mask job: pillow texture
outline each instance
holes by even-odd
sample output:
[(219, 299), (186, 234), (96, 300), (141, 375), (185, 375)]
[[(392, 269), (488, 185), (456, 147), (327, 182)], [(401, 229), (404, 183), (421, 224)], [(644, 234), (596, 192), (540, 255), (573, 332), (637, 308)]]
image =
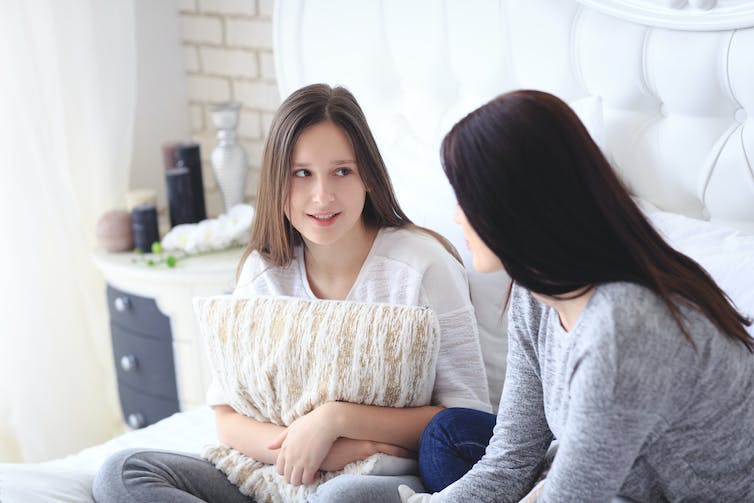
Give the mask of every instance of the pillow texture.
[[(256, 420), (286, 426), (327, 401), (342, 401), (392, 407), (427, 406), (431, 400), (439, 342), (439, 324), (431, 309), (421, 307), (276, 297), (241, 298), (221, 296), (195, 299), (194, 306), (207, 345), (210, 364), (230, 406), (238, 412)], [(242, 492), (260, 502), (304, 501), (321, 484), (341, 473), (360, 474), (372, 473), (397, 474), (415, 471), (416, 462), (379, 454), (349, 465), (341, 472), (326, 473), (314, 484), (294, 487), (286, 483), (274, 466), (261, 463), (224, 444), (205, 449), (204, 457), (216, 465)]]

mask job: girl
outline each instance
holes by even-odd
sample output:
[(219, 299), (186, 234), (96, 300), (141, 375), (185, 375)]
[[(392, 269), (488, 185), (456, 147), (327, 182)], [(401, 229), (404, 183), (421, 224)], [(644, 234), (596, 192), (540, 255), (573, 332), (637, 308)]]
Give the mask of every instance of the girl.
[[(461, 406), (490, 411), (482, 360), (464, 269), (449, 244), (438, 235), (413, 225), (398, 205), (382, 159), (362, 111), (350, 92), (318, 83), (298, 90), (282, 103), (272, 123), (265, 150), (250, 243), (243, 258), (235, 296), (272, 295), (430, 306), (438, 316), (441, 338), (432, 406), (398, 409), (339, 402), (328, 402), (286, 427), (257, 422), (232, 410), (216, 380), (208, 390), (208, 403), (215, 410), (217, 430), (220, 441), (261, 462), (276, 465), (287, 482), (296, 485), (313, 483), (320, 470), (340, 470), (347, 464), (378, 452), (411, 457), (428, 422), (443, 407)], [(117, 454), (103, 466), (94, 484), (95, 497), (100, 501), (250, 501), (211, 464), (203, 459), (176, 453), (132, 450)], [(398, 501), (397, 486), (401, 480), (421, 488), (416, 477), (341, 476), (323, 484), (313, 498), (323, 501)]]
[(460, 203), (457, 216), (473, 255), (474, 267), (481, 271), (506, 270), (515, 282), (510, 294), (508, 367), (494, 434), (483, 457), (477, 464), (464, 446), (488, 438), (472, 434), (483, 429), (491, 415), (450, 408), (435, 416), (421, 439), (420, 464), (425, 485), (431, 492), (445, 489), (431, 497), (400, 488), (404, 501), (518, 501), (531, 490), (545, 463), (545, 454), (554, 438), (558, 440), (557, 454), (542, 486), (529, 497), (538, 501), (606, 502), (617, 496), (639, 501), (754, 501), (754, 343), (744, 328), (752, 323), (736, 311), (720, 288), (697, 263), (668, 246), (642, 215), (574, 113), (559, 98), (537, 91), (517, 91), (498, 97), (461, 120), (445, 138), (442, 147), (443, 167)]

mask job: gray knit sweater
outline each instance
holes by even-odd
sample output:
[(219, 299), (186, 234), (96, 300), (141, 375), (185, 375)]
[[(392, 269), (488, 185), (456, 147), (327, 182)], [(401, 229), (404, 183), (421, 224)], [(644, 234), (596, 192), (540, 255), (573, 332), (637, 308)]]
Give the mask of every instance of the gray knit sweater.
[(680, 307), (697, 350), (689, 343), (658, 296), (644, 287), (627, 283), (613, 283), (598, 287), (570, 333), (563, 330), (556, 311), (535, 300), (526, 289), (516, 286), (512, 293), (509, 321), (509, 348), (507, 374), (493, 437), (484, 457), (467, 475), (443, 493), (442, 501), (518, 501), (532, 486), (552, 438), (558, 438), (559, 449), (538, 502), (605, 502), (618, 495), (641, 501), (754, 501), (754, 358), (742, 344), (720, 334), (710, 321), (693, 309)]

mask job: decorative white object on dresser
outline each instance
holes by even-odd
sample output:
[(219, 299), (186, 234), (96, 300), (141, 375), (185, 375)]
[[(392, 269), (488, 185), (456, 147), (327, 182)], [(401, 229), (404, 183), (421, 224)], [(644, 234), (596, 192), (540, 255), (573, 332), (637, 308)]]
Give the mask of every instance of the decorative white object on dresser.
[(107, 294), (114, 362), (116, 370), (121, 408), (125, 422), (132, 428), (141, 428), (179, 411), (186, 410), (204, 403), (206, 390), (210, 380), (209, 368), (203, 341), (194, 317), (192, 297), (231, 293), (235, 284), (235, 273), (243, 248), (180, 259), (173, 269), (162, 265), (148, 266), (144, 263), (134, 261), (135, 255), (131, 253), (95, 253), (94, 260), (107, 282)]

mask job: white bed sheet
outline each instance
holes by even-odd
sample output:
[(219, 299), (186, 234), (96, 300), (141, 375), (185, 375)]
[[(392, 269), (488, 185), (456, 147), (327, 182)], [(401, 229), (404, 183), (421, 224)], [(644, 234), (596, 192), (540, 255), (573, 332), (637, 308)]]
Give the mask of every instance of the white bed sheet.
[(175, 414), (146, 428), (125, 433), (106, 442), (83, 450), (77, 454), (49, 462), (29, 464), (0, 464), (0, 502), (5, 503), (89, 503), (93, 502), (91, 487), (98, 468), (108, 456), (123, 449), (137, 447), (172, 450), (198, 454), (204, 445), (217, 442), (213, 413), (209, 407), (200, 407), (189, 411)]

